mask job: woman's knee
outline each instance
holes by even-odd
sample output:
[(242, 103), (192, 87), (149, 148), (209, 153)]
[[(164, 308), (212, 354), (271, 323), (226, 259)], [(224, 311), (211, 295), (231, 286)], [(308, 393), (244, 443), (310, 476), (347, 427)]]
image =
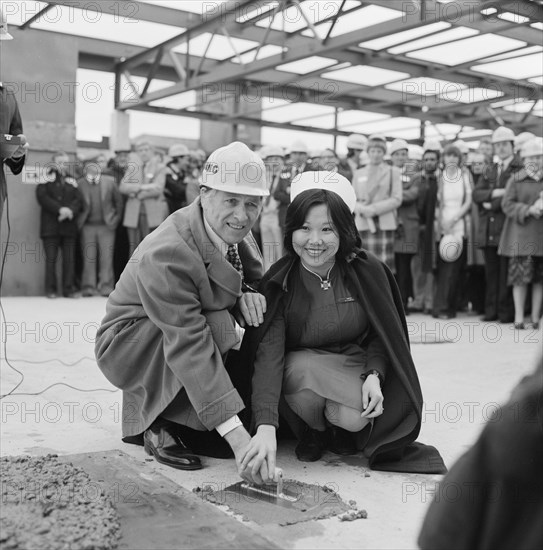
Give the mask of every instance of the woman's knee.
[(351, 432), (357, 432), (363, 429), (367, 425), (368, 420), (360, 417), (360, 411), (327, 399), (325, 407), (325, 415), (328, 421), (335, 426), (339, 427)]

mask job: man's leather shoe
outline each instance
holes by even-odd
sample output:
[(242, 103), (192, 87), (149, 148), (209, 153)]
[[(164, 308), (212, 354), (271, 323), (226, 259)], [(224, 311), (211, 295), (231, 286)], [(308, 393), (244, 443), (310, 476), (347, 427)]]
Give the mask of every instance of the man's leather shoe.
[(144, 448), (148, 455), (152, 455), (158, 462), (177, 469), (188, 470), (194, 470), (203, 468), (199, 457), (192, 453), (192, 451), (186, 447), (181, 438), (165, 426), (160, 424), (154, 424), (144, 432)]
[(325, 432), (320, 432), (311, 428), (306, 426), (302, 435), (302, 437), (295, 449), (295, 453), (299, 461), (312, 462), (319, 460), (322, 457), (324, 446), (325, 448), (324, 439)]
[(353, 434), (346, 430), (335, 426), (329, 427), (330, 437), (329, 450), (334, 453), (340, 455), (351, 455), (356, 453), (356, 447), (354, 441)]

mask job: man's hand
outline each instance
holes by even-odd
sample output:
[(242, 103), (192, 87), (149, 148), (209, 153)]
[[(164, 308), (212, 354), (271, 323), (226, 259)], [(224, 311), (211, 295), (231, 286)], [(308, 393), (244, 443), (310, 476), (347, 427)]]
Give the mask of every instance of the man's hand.
[(73, 213), (71, 209), (67, 207), (61, 207), (59, 211), (58, 221), (62, 221), (66, 219), (72, 219), (73, 217)]
[[(267, 306), (265, 297), (258, 293), (246, 292), (237, 300), (237, 306), (243, 317), (243, 318), (237, 320), (242, 327), (246, 325), (257, 327), (264, 322), (264, 314), (266, 311)], [(240, 321), (244, 321), (245, 325), (241, 323)]]
[(379, 377), (371, 373), (366, 379), (362, 387), (362, 403), (364, 410), (361, 414), (361, 418), (371, 419), (380, 416), (384, 410), (383, 404), (384, 400), (380, 385)]
[(492, 190), (491, 194), (491, 198), (493, 199), (503, 197), (505, 194), (505, 188), (498, 188), (500, 189), (496, 189)]
[(251, 483), (262, 484), (261, 480), (257, 480), (252, 477), (251, 469), (249, 468), (242, 469), (241, 465), (244, 456), (245, 456), (247, 448), (251, 441), (251, 438), (249, 434), (242, 425), (227, 433), (224, 437), (234, 452), (238, 472), (241, 478)]
[(537, 203), (535, 203), (529, 207), (528, 214), (537, 219), (541, 217), (543, 213), (541, 209)]
[(21, 144), (14, 152), (11, 156), (11, 160), (12, 159), (16, 160), (26, 155), (29, 145), (27, 141), (26, 137), (24, 134), (20, 134), (16, 136), (21, 139)]
[(248, 469), (250, 470), (252, 478), (259, 484), (265, 483), (276, 480), (276, 454), (277, 448), (275, 427), (270, 425), (261, 425), (251, 440), (246, 450), (241, 462), (241, 471)]
[(482, 205), (485, 210), (491, 210), (492, 206), (493, 205), (489, 202), (483, 202)]

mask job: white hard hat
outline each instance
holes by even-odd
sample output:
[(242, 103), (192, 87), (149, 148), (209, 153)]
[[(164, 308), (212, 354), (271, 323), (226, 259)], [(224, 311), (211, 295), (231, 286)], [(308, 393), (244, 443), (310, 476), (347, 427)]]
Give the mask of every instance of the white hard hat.
[(459, 140), (454, 141), (452, 145), (458, 148), (462, 154), (466, 154), (469, 153), (469, 147), (465, 141), (459, 139)]
[(439, 243), (439, 253), (442, 260), (446, 262), (453, 262), (459, 259), (462, 253), (463, 247), (463, 243), (461, 238), (451, 234), (449, 234), (442, 237)]
[(352, 185), (348, 179), (336, 172), (324, 171), (309, 171), (298, 175), (292, 180), (290, 188), (290, 194), (291, 202), (301, 193), (308, 190), (315, 189), (330, 191), (335, 193), (340, 196), (351, 212), (353, 212), (356, 204), (356, 195)]
[(9, 40), (13, 39), (13, 37), (8, 31), (8, 27), (7, 20), (4, 15), (2, 10), (0, 6), (0, 40)]
[(201, 177), (201, 185), (213, 189), (235, 194), (259, 196), (269, 196), (266, 180), (266, 168), (261, 158), (244, 144), (240, 142), (233, 142), (216, 150), (209, 156), (203, 167)]
[(309, 152), (307, 145), (302, 141), (301, 140), (297, 140), (292, 143), (292, 144), (290, 148), (290, 152), (299, 153), (303, 153), (308, 154)]
[(170, 147), (168, 151), (168, 156), (172, 157), (172, 158), (184, 156), (189, 156), (190, 152), (187, 146), (183, 144), (175, 144), (171, 146)]
[(401, 150), (405, 150), (407, 151), (409, 150), (409, 146), (407, 142), (405, 140), (401, 139), (394, 139), (389, 145), (389, 154), (392, 155), (397, 152)]
[(266, 146), (262, 147), (259, 153), (262, 159), (265, 159), (269, 157), (275, 156), (284, 157), (284, 153), (283, 149), (279, 146), (269, 145), (270, 146)]
[(524, 143), (536, 137), (533, 133), (529, 132), (522, 132), (516, 136), (514, 142), (514, 147), (516, 151), (520, 150)]
[(408, 151), (408, 155), (409, 159), (414, 160), (422, 160), (424, 151), (422, 147), (418, 145), (414, 144), (413, 145), (409, 145)]
[(524, 143), (520, 152), (522, 158), (527, 157), (543, 155), (543, 138), (539, 137), (535, 137), (530, 140)]
[(366, 137), (360, 134), (351, 134), (348, 138), (346, 146), (348, 149), (365, 150), (367, 145), (367, 141), (368, 141)]
[(429, 139), (424, 142), (423, 147), (424, 152), (429, 151), (435, 151), (441, 153), (442, 151), (442, 147), (439, 141), (435, 139)]
[(492, 135), (492, 143), (494, 144), (500, 142), (508, 142), (506, 141), (514, 142), (515, 136), (514, 132), (510, 129), (503, 126), (501, 126), (495, 130)]

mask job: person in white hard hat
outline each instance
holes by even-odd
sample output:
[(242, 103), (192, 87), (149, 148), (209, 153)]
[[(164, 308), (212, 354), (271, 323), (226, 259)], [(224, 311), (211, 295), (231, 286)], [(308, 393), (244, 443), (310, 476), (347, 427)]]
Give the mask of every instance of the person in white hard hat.
[[(0, 63), (0, 136), (4, 135), (17, 136), (21, 142), (20, 146), (0, 158), (0, 220), (2, 219), (4, 204), (7, 197), (7, 184), (4, 169), (4, 164), (10, 168), (12, 174), (17, 175), (21, 172), (24, 166), (28, 146), (26, 138), (23, 133), (23, 128), (22, 121), (14, 93), (6, 88), (2, 82), (2, 63)], [(8, 25), (0, 5), (0, 41), (5, 41), (14, 39), (8, 31)], [(4, 43), (2, 46), (2, 56), (7, 55), (8, 46)]]
[(187, 185), (186, 178), (190, 165), (190, 151), (186, 145), (180, 143), (169, 146), (168, 155), (171, 160), (165, 165), (165, 185), (164, 194), (168, 203), (169, 211), (171, 213), (187, 205)]
[[(416, 466), (410, 456), (411, 445), (420, 430), (422, 398), (419, 382), (409, 349), (406, 324), (398, 288), (390, 271), (373, 255), (360, 248), (361, 242), (352, 214), (356, 204), (356, 197), (351, 182), (336, 172), (310, 171), (297, 176), (291, 184), (292, 201), (288, 209), (285, 242), (286, 254), (266, 273), (260, 287), (269, 307), (264, 323), (258, 330), (248, 329), (243, 344), (242, 355), (254, 370), (252, 403), (255, 425), (279, 425), (279, 402), (282, 397), (286, 403), (282, 413), (299, 440), (294, 450), (299, 461), (310, 462), (319, 460), (326, 448), (337, 454), (352, 454), (362, 449), (371, 467), (383, 470), (429, 472), (445, 471), (441, 458), (435, 449), (423, 445), (419, 447), (424, 457)], [(253, 438), (244, 462), (254, 461), (255, 468), (267, 461), (275, 462), (276, 442), (275, 433)]]
[(360, 134), (352, 134), (348, 137), (346, 146), (347, 148), (347, 155), (345, 159), (349, 166), (352, 174), (363, 165), (360, 164), (360, 156), (362, 152), (366, 150), (367, 144), (368, 141), (366, 137)]
[(394, 244), (394, 250), (396, 273), (396, 277), (402, 298), (404, 309), (408, 314), (407, 306), (409, 298), (414, 296), (411, 269), (411, 262), (418, 249), (419, 231), (419, 226), (417, 206), (417, 199), (419, 190), (415, 180), (410, 176), (406, 169), (408, 161), (409, 145), (404, 139), (394, 139), (389, 146), (389, 153), (391, 157), (393, 166), (397, 167), (401, 172), (402, 190), (402, 202), (397, 211), (397, 226)]
[[(524, 169), (512, 175), (506, 186), (506, 191), (501, 203), (506, 217), (497, 253), (509, 258), (507, 283), (513, 286), (514, 312), (514, 329), (539, 329), (543, 300), (543, 138), (533, 138), (522, 146), (520, 153), (524, 163)], [(524, 322), (524, 309), (527, 293), (527, 286), (532, 284), (532, 297), (531, 324)]]
[[(95, 351), (98, 366), (109, 381), (123, 391), (122, 435), (125, 442), (141, 444), (157, 461), (178, 469), (191, 470), (201, 468), (200, 454), (224, 458), (235, 455), (238, 466), (251, 437), (240, 421), (250, 384), (246, 372), (237, 372), (234, 361), (227, 368), (226, 357), (241, 341), (235, 322), (258, 327), (267, 308), (264, 298), (253, 290), (262, 276), (262, 259), (251, 230), (261, 211), (263, 198), (269, 194), (263, 161), (243, 143), (234, 142), (215, 151), (207, 159), (202, 172), (200, 197), (188, 207), (176, 211), (140, 243), (136, 254), (128, 264), (106, 305), (106, 314), (97, 333)], [(242, 476), (249, 481), (262, 482), (260, 475), (253, 477), (249, 468)], [(262, 426), (261, 431), (275, 428)]]
[(477, 238), (478, 246), (482, 249), (484, 257), (486, 289), (485, 294), (485, 308), (484, 321), (494, 321), (498, 320), (504, 323), (509, 323), (513, 321), (514, 311), (511, 287), (507, 284), (508, 262), (508, 257), (498, 254), (498, 247), (505, 220), (505, 214), (502, 207), (502, 200), (505, 194), (506, 185), (512, 175), (520, 171), (523, 166), (521, 160), (514, 155), (514, 144), (515, 136), (511, 129), (500, 127), (492, 135), (493, 150), (499, 161), (487, 166), (476, 182), (473, 199), (479, 208), (479, 230)]
[(273, 196), (279, 184), (284, 163), (284, 153), (281, 147), (275, 146), (262, 147), (261, 153), (266, 169), (267, 182), (270, 190), (270, 195), (263, 200), (263, 206), (258, 225), (260, 234), (261, 249), (263, 255), (264, 271), (266, 271), (283, 255), (283, 233), (282, 228), (279, 223), (279, 203)]
[(306, 144), (300, 140), (295, 140), (290, 147), (289, 160), (282, 169), (278, 183), (273, 192), (273, 198), (279, 202), (278, 210), (279, 224), (283, 232), (287, 209), (290, 202), (290, 184), (295, 176), (309, 169), (308, 161), (309, 155), (309, 150)]

